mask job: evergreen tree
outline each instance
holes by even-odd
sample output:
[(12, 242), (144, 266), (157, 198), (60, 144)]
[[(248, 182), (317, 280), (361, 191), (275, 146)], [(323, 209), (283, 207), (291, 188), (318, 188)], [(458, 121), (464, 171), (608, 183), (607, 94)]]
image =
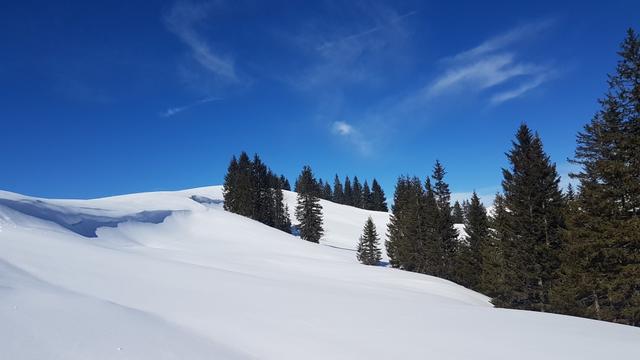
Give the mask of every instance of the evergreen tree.
[(238, 162), (235, 156), (233, 156), (228, 167), (227, 173), (224, 178), (223, 193), (224, 204), (223, 206), (224, 210), (232, 212), (236, 212), (238, 199), (238, 191), (237, 187), (238, 177)]
[(352, 205), (356, 207), (362, 208), (363, 199), (362, 198), (362, 187), (357, 176), (355, 176), (353, 181), (352, 190)]
[(489, 220), (490, 224), (487, 240), (481, 248), (482, 264), (482, 268), (479, 289), (485, 294), (493, 298), (492, 302), (497, 305), (502, 305), (499, 299), (505, 298), (505, 293), (507, 290), (505, 287), (504, 275), (505, 271), (512, 271), (514, 267), (504, 263), (504, 258), (503, 254), (504, 248), (504, 244), (507, 240), (507, 236), (509, 233), (509, 214), (505, 206), (505, 201), (503, 196), (498, 193), (495, 197), (493, 208), (493, 214)]
[(385, 244), (390, 262), (390, 266), (410, 271), (420, 272), (424, 270), (426, 256), (424, 246), (425, 235), (424, 234), (424, 191), (419, 179), (403, 176), (398, 179), (394, 196), (394, 204), (392, 207), (392, 213), (388, 227), (388, 238)]
[(388, 212), (388, 207), (386, 201), (386, 197), (384, 192), (379, 184), (374, 177), (371, 187), (372, 195), (373, 208), (372, 210)]
[(299, 189), (297, 197), (297, 205), (295, 211), (295, 216), (299, 223), (298, 226), (301, 238), (308, 241), (318, 243), (324, 232), (323, 227), (322, 208), (316, 195), (317, 191), (317, 183), (309, 166), (305, 166), (302, 171), (297, 181)]
[(284, 175), (281, 175), (280, 178), (281, 189), (284, 190), (291, 191), (291, 187), (289, 182), (288, 179), (285, 178)]
[(366, 180), (365, 180), (362, 191), (362, 208), (368, 210), (374, 210), (374, 207), (372, 194), (369, 186)]
[(337, 174), (336, 174), (334, 179), (333, 196), (333, 201), (339, 204), (344, 204), (345, 200), (344, 199), (344, 193), (342, 184)]
[(443, 257), (443, 263), (442, 276), (448, 279), (454, 278), (454, 262), (458, 240), (458, 233), (454, 226), (454, 224), (450, 202), (450, 192), (448, 184), (443, 180), (446, 173), (444, 168), (440, 162), (436, 161), (433, 172), (432, 177), (434, 181), (433, 190), (438, 210), (436, 226), (436, 230), (439, 237), (438, 241), (442, 247)]
[(238, 165), (235, 180), (236, 183), (235, 188), (236, 194), (234, 207), (237, 214), (248, 217), (253, 217), (255, 202), (255, 183), (253, 175), (253, 166), (252, 162), (246, 153), (247, 152), (242, 152), (238, 159)]
[(353, 188), (352, 190), (351, 182), (348, 176), (345, 177), (344, 186), (344, 193), (343, 191), (344, 196), (344, 200), (343, 204), (353, 206), (354, 202), (353, 201)]
[(253, 210), (250, 217), (269, 226), (274, 226), (274, 206), (273, 195), (270, 181), (272, 180), (273, 176), (271, 172), (261, 160), (257, 154), (255, 154), (251, 165), (253, 188)]
[(448, 277), (447, 260), (444, 249), (439, 225), (440, 221), (440, 210), (437, 203), (436, 196), (429, 177), (425, 182), (424, 203), (421, 208), (420, 218), (421, 236), (420, 240), (424, 249), (424, 256), (423, 254), (424, 263), (421, 268), (421, 272), (431, 275), (441, 277)]
[(325, 200), (333, 201), (333, 196), (331, 187), (328, 182), (326, 182), (323, 187), (322, 195)]
[(568, 227), (560, 278), (553, 290), (554, 310), (570, 314), (640, 326), (640, 227), (640, 39), (634, 31), (630, 28), (618, 54), (620, 58), (615, 72), (608, 80), (609, 90), (601, 102), (601, 109), (578, 136), (574, 163), (580, 165), (581, 171), (572, 175), (580, 181), (579, 192), (568, 203)]
[(454, 204), (453, 209), (453, 217), (454, 223), (459, 224), (463, 224), (464, 222), (464, 212), (462, 207), (458, 201), (457, 200)]
[(272, 181), (270, 185), (272, 194), (273, 220), (273, 227), (288, 233), (291, 233), (291, 225), (289, 212), (288, 207), (284, 202), (282, 187), (283, 182), (279, 178), (275, 177)]
[(498, 303), (504, 306), (523, 309), (547, 311), (549, 302), (549, 290), (559, 265), (558, 254), (561, 243), (560, 233), (564, 225), (562, 213), (564, 200), (559, 188), (559, 179), (555, 166), (544, 152), (540, 138), (532, 133), (524, 123), (518, 130), (512, 150), (507, 154), (511, 165), (511, 169), (503, 169), (504, 179), (502, 183), (505, 199), (505, 207), (508, 212), (508, 233), (503, 244), (504, 263), (514, 268), (505, 270), (505, 282), (506, 292), (498, 299)]
[(488, 241), (489, 225), (486, 210), (475, 191), (474, 191), (468, 206), (465, 216), (463, 216), (466, 236), (464, 243), (460, 245), (457, 256), (458, 262), (456, 269), (457, 274), (456, 279), (458, 283), (462, 284), (466, 287), (476, 290), (480, 288), (482, 270), (483, 268), (482, 249)]
[(363, 234), (361, 235), (357, 249), (357, 260), (366, 265), (377, 265), (381, 259), (381, 251), (379, 247), (379, 237), (377, 233), (375, 225), (371, 217), (369, 217), (366, 222), (363, 230)]

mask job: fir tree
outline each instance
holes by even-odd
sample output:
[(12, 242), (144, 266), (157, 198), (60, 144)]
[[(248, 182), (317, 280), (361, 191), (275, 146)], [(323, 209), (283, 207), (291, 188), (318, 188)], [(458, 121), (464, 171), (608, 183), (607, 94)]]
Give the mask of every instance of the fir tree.
[(253, 175), (253, 165), (246, 152), (242, 152), (238, 159), (238, 165), (235, 180), (236, 198), (235, 196), (234, 212), (240, 215), (248, 217), (252, 217), (254, 213), (255, 201), (255, 183)]
[(506, 291), (498, 301), (504, 306), (531, 310), (548, 311), (549, 291), (559, 265), (558, 254), (561, 244), (560, 233), (564, 225), (562, 213), (564, 201), (558, 185), (560, 180), (554, 166), (544, 152), (540, 138), (532, 133), (524, 123), (518, 130), (512, 150), (507, 154), (511, 165), (511, 169), (503, 169), (504, 179), (502, 183), (505, 199), (505, 206), (508, 212), (509, 231), (503, 245), (504, 263), (514, 268), (505, 270), (505, 283)]
[(460, 224), (464, 223), (464, 212), (462, 207), (458, 201), (455, 201), (452, 211), (453, 211), (453, 219), (456, 224)]
[(504, 263), (504, 258), (503, 254), (505, 241), (506, 243), (509, 232), (509, 214), (505, 206), (505, 199), (500, 193), (496, 194), (493, 206), (493, 213), (489, 221), (490, 225), (487, 240), (481, 248), (482, 266), (479, 288), (481, 292), (493, 298), (492, 302), (497, 305), (502, 305), (499, 299), (505, 298), (506, 291), (504, 277), (504, 272), (513, 270), (513, 266)]
[(284, 190), (291, 191), (291, 187), (289, 182), (288, 179), (285, 178), (284, 175), (281, 175), (280, 178), (281, 189)]
[(362, 187), (357, 176), (354, 176), (354, 178), (352, 188), (352, 206), (362, 208), (363, 199), (362, 198)]
[(238, 178), (238, 164), (237, 160), (235, 156), (233, 156), (228, 167), (227, 173), (224, 178), (223, 193), (224, 203), (223, 208), (227, 211), (233, 212), (235, 213), (238, 206), (238, 190), (237, 186)]
[(372, 194), (369, 186), (367, 181), (365, 180), (362, 191), (362, 208), (368, 210), (375, 210), (374, 207)]
[(353, 190), (351, 184), (351, 182), (348, 176), (345, 177), (344, 186), (344, 193), (343, 191), (344, 196), (344, 200), (343, 204), (353, 206), (354, 202), (353, 201)]
[(453, 262), (455, 257), (458, 239), (458, 233), (454, 226), (454, 224), (450, 202), (450, 192), (448, 184), (443, 180), (446, 173), (444, 168), (440, 162), (436, 161), (433, 172), (432, 177), (434, 181), (433, 190), (438, 210), (436, 229), (439, 238), (438, 242), (441, 244), (443, 253), (442, 276), (448, 279), (454, 278), (454, 266)]
[(322, 194), (322, 198), (326, 200), (333, 201), (333, 196), (331, 187), (328, 182), (326, 182), (323, 187)]
[(357, 249), (357, 260), (366, 265), (377, 265), (381, 259), (381, 251), (379, 247), (379, 237), (377, 233), (375, 225), (371, 217), (369, 217), (366, 222), (363, 230), (363, 234), (361, 235)]
[(480, 288), (482, 269), (483, 269), (482, 254), (482, 249), (488, 241), (489, 227), (486, 210), (475, 191), (474, 191), (463, 219), (465, 228), (466, 236), (464, 243), (459, 246), (458, 252), (457, 256), (458, 260), (456, 281), (466, 287), (477, 290)]
[(574, 163), (580, 166), (582, 170), (572, 175), (580, 181), (579, 191), (574, 200), (568, 203), (568, 228), (560, 278), (553, 290), (554, 310), (570, 314), (640, 326), (640, 231), (640, 39), (634, 31), (630, 28), (618, 54), (620, 58), (615, 73), (608, 78), (609, 89), (601, 103), (601, 109), (578, 136)]
[(275, 178), (270, 185), (271, 185), (272, 198), (273, 204), (273, 227), (288, 233), (291, 233), (291, 225), (289, 212), (288, 207), (284, 202), (282, 183), (281, 179)]
[(333, 201), (339, 204), (344, 204), (344, 193), (342, 184), (337, 174), (336, 174), (334, 179), (333, 196)]
[(295, 211), (295, 216), (299, 223), (298, 226), (301, 238), (308, 241), (318, 243), (322, 237), (324, 232), (323, 227), (322, 208), (316, 195), (317, 191), (317, 183), (309, 166), (305, 166), (302, 171), (297, 181), (299, 190), (297, 197), (297, 205)]
[(373, 208), (372, 210), (388, 212), (388, 207), (386, 201), (386, 197), (384, 192), (379, 184), (374, 177), (371, 187), (372, 195)]

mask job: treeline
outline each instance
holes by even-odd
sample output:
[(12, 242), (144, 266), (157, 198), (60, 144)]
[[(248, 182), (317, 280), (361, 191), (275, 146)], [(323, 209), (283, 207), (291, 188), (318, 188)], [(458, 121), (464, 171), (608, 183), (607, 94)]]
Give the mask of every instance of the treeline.
[[(502, 192), (497, 194), (490, 217), (476, 194), (464, 204), (450, 207), (448, 186), (444, 181), (444, 168), (436, 162), (433, 174), (423, 182), (414, 177), (400, 177), (396, 186), (391, 221), (388, 227), (387, 252), (392, 266), (399, 268), (447, 278), (491, 296), (494, 304), (501, 307), (567, 314), (640, 326), (640, 39), (633, 30), (629, 30), (619, 52), (620, 58), (615, 72), (608, 80), (609, 89), (600, 103), (601, 109), (577, 136), (577, 148), (572, 162), (580, 166), (580, 171), (570, 175), (580, 183), (575, 191), (571, 186), (563, 194), (556, 168), (545, 151), (540, 137), (523, 124), (518, 130), (511, 149), (507, 154), (510, 166), (503, 170)], [(458, 242), (453, 222), (464, 222), (467, 236)]]
[[(362, 185), (356, 175), (352, 182), (348, 176), (344, 178), (344, 184), (341, 181), (336, 173), (332, 187), (329, 181), (324, 182), (320, 177), (313, 186), (313, 192), (317, 197), (337, 203), (356, 207), (368, 210), (388, 212), (388, 208), (385, 194), (377, 180), (374, 178), (370, 186), (366, 179)], [(299, 184), (297, 181), (294, 187), (295, 192), (300, 193)]]
[(264, 224), (281, 230), (290, 233), (291, 227), (288, 208), (283, 199), (283, 189), (291, 188), (288, 181), (284, 176), (276, 175), (263, 163), (257, 154), (252, 159), (243, 151), (238, 158), (234, 156), (229, 164), (223, 187), (224, 205), (225, 210), (257, 220)]

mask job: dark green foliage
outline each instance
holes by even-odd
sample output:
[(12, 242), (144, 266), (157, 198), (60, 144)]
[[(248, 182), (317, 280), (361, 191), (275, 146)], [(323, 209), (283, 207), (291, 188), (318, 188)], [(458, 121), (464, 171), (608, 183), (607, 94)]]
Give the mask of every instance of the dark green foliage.
[(582, 168), (574, 177), (580, 181), (579, 192), (568, 200), (566, 243), (559, 279), (552, 294), (554, 310), (570, 314), (640, 326), (640, 38), (631, 28), (618, 53), (620, 57), (615, 74), (609, 77), (609, 89), (601, 103), (601, 109), (578, 136), (574, 163)]
[(288, 212), (283, 200), (282, 188), (283, 182), (281, 178), (272, 173), (256, 154), (251, 161), (246, 153), (242, 152), (237, 161), (234, 155), (231, 161), (226, 175), (223, 189), (224, 203), (224, 209), (231, 212), (248, 217), (284, 231), (290, 232), (290, 224)]
[(371, 187), (372, 195), (372, 200), (373, 206), (371, 210), (388, 212), (388, 207), (386, 201), (386, 197), (384, 192), (379, 184), (374, 177)]
[(345, 202), (345, 198), (342, 184), (339, 179), (337, 174), (336, 174), (334, 179), (333, 196), (333, 201), (339, 204), (344, 204)]
[(299, 223), (298, 226), (301, 238), (308, 241), (318, 243), (324, 232), (323, 228), (322, 209), (317, 196), (317, 183), (309, 166), (305, 166), (302, 171), (297, 181), (298, 186), (297, 205), (295, 211), (295, 216)]
[(323, 187), (322, 194), (322, 198), (326, 200), (332, 201), (333, 200), (333, 196), (331, 187), (328, 182), (326, 182)]
[(507, 221), (507, 233), (502, 243), (505, 266), (511, 267), (505, 270), (505, 293), (498, 297), (497, 303), (502, 306), (523, 309), (547, 311), (549, 302), (549, 291), (559, 266), (558, 254), (561, 243), (561, 232), (564, 226), (563, 215), (564, 199), (559, 189), (559, 179), (555, 167), (544, 152), (540, 138), (532, 133), (524, 123), (519, 129), (511, 151), (507, 155), (512, 168), (503, 170), (504, 179), (502, 183), (505, 198), (504, 205), (508, 212)]
[(357, 260), (366, 265), (377, 265), (381, 259), (381, 251), (379, 247), (379, 237), (377, 233), (376, 228), (371, 217), (369, 217), (366, 222), (363, 230), (363, 234), (361, 235), (357, 249)]
[[(504, 298), (504, 295), (507, 290), (505, 287), (504, 274), (507, 269), (513, 270), (513, 267), (504, 263), (503, 249), (509, 233), (509, 212), (506, 210), (504, 197), (498, 193), (495, 197), (493, 208), (493, 214), (489, 220), (490, 226), (487, 239), (481, 247), (482, 269), (479, 287), (480, 291), (494, 299)], [(492, 301), (498, 305), (500, 305), (498, 300)]]
[(374, 207), (372, 194), (369, 186), (367, 181), (365, 180), (362, 191), (362, 201), (361, 206), (363, 209), (370, 210), (374, 210)]
[(344, 186), (344, 190), (343, 194), (344, 194), (343, 200), (344, 198), (343, 204), (352, 206), (354, 205), (353, 196), (353, 190), (351, 184), (351, 182), (348, 176), (345, 177)]
[(463, 217), (466, 235), (465, 241), (458, 246), (457, 252), (456, 281), (466, 287), (477, 290), (480, 289), (483, 265), (482, 251), (488, 242), (489, 228), (489, 223), (485, 208), (481, 202), (475, 190), (467, 208), (466, 213)]
[(363, 203), (362, 194), (362, 187), (357, 176), (355, 176), (353, 182), (351, 194), (351, 205), (357, 207), (362, 208), (362, 201)]
[(454, 279), (454, 260), (458, 243), (458, 231), (454, 228), (454, 224), (450, 202), (450, 192), (448, 184), (443, 180), (446, 173), (444, 168), (439, 161), (435, 163), (432, 178), (434, 180), (433, 191), (438, 211), (438, 215), (436, 219), (436, 231), (443, 255), (442, 272), (442, 276), (448, 279)]
[(456, 201), (452, 209), (454, 223), (459, 224), (465, 223), (464, 222), (464, 212), (462, 207), (458, 201)]
[(392, 213), (388, 227), (388, 238), (385, 244), (390, 262), (391, 266), (410, 271), (419, 271), (423, 270), (425, 263), (424, 241), (425, 237), (422, 232), (424, 223), (424, 214), (423, 210), (425, 197), (423, 189), (419, 179), (403, 176), (398, 179), (394, 196), (394, 204), (392, 207)]
[(285, 178), (284, 175), (281, 175), (280, 178), (281, 189), (284, 190), (291, 191), (291, 187), (289, 182), (288, 179)]

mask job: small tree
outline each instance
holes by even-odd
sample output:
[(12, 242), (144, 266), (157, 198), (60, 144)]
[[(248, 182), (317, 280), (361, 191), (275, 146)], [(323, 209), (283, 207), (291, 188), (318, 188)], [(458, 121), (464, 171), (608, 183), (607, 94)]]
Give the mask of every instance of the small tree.
[(312, 242), (318, 243), (324, 232), (323, 227), (322, 208), (316, 195), (317, 183), (309, 166), (305, 166), (297, 181), (298, 185), (297, 205), (295, 211), (296, 218), (299, 222), (300, 237), (305, 240)]
[(377, 265), (381, 259), (381, 251), (379, 243), (380, 240), (376, 230), (375, 224), (373, 222), (371, 217), (369, 217), (366, 222), (363, 231), (363, 233), (360, 238), (357, 250), (357, 258), (362, 264), (369, 265)]

